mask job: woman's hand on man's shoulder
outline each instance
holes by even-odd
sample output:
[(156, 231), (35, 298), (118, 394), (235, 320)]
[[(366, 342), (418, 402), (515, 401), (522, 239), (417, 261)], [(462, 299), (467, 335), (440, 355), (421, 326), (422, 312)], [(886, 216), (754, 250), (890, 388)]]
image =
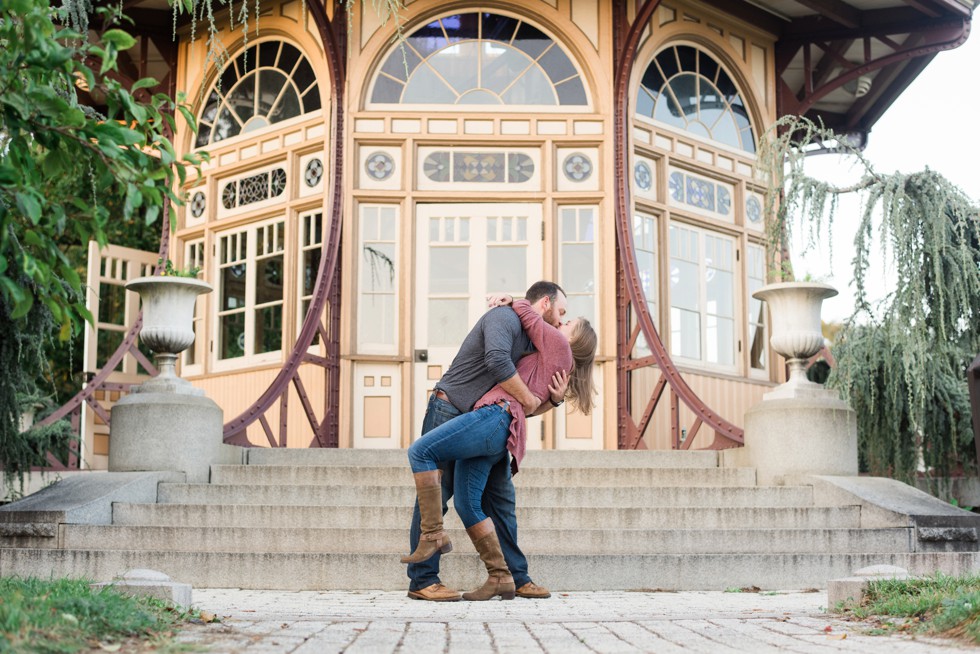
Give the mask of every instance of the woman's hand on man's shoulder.
[(512, 304), (514, 300), (513, 296), (503, 293), (497, 293), (495, 294), (490, 294), (486, 296), (488, 308), (493, 308), (501, 306), (508, 306)]

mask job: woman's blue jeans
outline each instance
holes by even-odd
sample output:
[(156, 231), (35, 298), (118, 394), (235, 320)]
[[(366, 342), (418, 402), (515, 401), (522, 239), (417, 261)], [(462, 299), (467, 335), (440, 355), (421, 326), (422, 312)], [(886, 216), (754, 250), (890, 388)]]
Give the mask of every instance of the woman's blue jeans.
[(503, 406), (492, 404), (456, 417), (430, 431), (410, 446), (408, 453), (409, 461), (414, 473), (436, 470), (442, 462), (455, 461), (454, 487), (455, 507), (465, 527), (469, 528), (487, 518), (482, 509), (481, 502), (491, 468), (507, 454), (506, 447), (511, 419), (509, 412)]
[[(532, 580), (528, 573), (528, 561), (518, 545), (518, 528), (516, 516), (516, 493), (511, 474), (509, 456), (505, 456), (491, 469), (484, 494), (482, 506), (484, 513), (492, 519), (507, 564), (518, 588)], [(409, 590), (417, 591), (436, 583), (442, 583), (439, 574), (441, 553), (437, 552), (425, 562), (407, 565), (407, 575), (410, 579)], [(462, 413), (451, 404), (431, 394), (420, 433), (424, 435)], [(446, 514), (448, 501), (453, 495), (455, 462), (448, 462), (439, 465), (442, 470), (443, 500), (442, 513)], [(410, 534), (409, 551), (414, 551), (418, 545), (421, 532), (417, 500), (414, 505)]]

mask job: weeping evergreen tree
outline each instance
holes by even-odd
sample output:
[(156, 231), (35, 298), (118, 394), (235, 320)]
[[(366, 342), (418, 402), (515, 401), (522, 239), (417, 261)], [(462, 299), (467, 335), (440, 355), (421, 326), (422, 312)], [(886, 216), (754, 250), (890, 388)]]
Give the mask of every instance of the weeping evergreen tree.
[[(922, 464), (933, 476), (942, 477), (976, 465), (965, 371), (980, 349), (980, 207), (944, 177), (928, 168), (918, 173), (882, 175), (840, 135), (800, 117), (784, 117), (773, 126), (760, 154), (759, 170), (768, 180), (769, 251), (773, 264), (780, 260), (795, 229), (810, 245), (832, 229), (839, 198), (848, 193), (862, 193), (863, 206), (854, 239), (853, 275), (856, 294), (855, 310), (835, 339), (834, 354), (838, 364), (827, 382), (839, 389), (857, 413), (861, 465), (871, 473), (910, 481)], [(852, 186), (836, 187), (806, 175), (803, 158), (815, 146), (830, 143), (857, 162), (861, 177)], [(883, 301), (872, 306), (868, 298), (866, 285), (873, 247), (887, 256), (894, 287)]]

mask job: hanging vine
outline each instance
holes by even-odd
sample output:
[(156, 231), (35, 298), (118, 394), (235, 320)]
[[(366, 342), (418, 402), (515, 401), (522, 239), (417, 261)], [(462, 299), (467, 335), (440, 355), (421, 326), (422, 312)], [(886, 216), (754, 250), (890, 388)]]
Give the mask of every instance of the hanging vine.
[[(800, 117), (784, 117), (773, 125), (760, 150), (758, 170), (768, 184), (767, 214), (770, 261), (778, 264), (794, 231), (810, 246), (832, 230), (840, 196), (860, 191), (864, 203), (854, 235), (853, 277), (856, 296), (854, 313), (839, 334), (834, 350), (838, 365), (827, 383), (841, 390), (857, 413), (862, 462), (871, 472), (909, 480), (922, 468), (930, 475), (943, 476), (971, 464), (972, 434), (965, 370), (980, 348), (980, 219), (980, 208), (957, 187), (929, 168), (917, 173), (881, 175), (862, 154), (833, 132)], [(815, 147), (829, 144), (856, 162), (861, 176), (853, 185), (839, 188), (805, 174), (804, 157)], [(893, 288), (884, 300), (872, 306), (866, 285), (875, 247), (888, 264)], [(774, 266), (784, 274), (788, 267)]]

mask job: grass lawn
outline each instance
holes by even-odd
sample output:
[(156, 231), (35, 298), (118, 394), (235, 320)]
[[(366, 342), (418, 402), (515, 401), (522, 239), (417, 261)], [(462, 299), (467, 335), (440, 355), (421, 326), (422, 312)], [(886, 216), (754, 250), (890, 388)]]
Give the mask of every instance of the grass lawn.
[(46, 581), (34, 579), (0, 578), (0, 652), (41, 654), (94, 651), (105, 652), (177, 652), (190, 650), (173, 642), (176, 628), (192, 616), (155, 598), (137, 598), (122, 594), (110, 588), (92, 589), (86, 580), (65, 579)]
[(854, 618), (873, 625), (870, 633), (886, 634), (900, 632), (953, 638), (974, 644), (980, 644), (980, 575), (954, 577), (939, 574), (922, 579), (870, 581), (866, 601), (860, 606), (844, 612)]

